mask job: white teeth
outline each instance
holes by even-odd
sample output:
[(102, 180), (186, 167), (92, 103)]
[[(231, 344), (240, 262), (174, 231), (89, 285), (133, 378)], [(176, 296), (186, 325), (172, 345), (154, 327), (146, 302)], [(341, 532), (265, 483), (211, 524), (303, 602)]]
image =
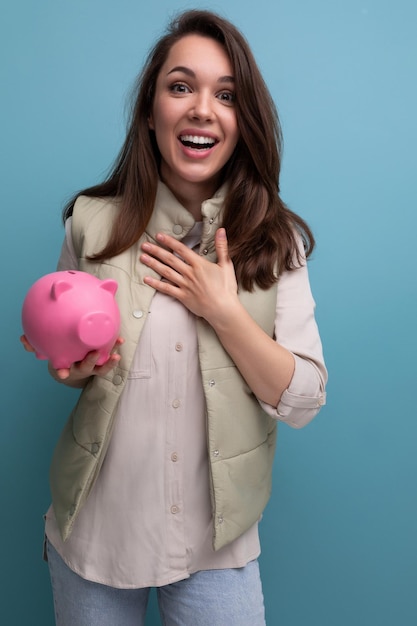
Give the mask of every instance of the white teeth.
[(180, 136), (180, 140), (184, 142), (188, 142), (202, 145), (207, 144), (213, 145), (216, 141), (214, 139), (210, 137), (199, 136), (185, 135), (181, 135), (183, 136)]

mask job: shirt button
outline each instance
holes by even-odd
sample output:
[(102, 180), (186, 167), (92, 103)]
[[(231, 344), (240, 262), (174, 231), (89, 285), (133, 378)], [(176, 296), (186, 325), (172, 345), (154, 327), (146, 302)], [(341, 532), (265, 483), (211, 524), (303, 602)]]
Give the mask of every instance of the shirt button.
[(208, 254), (208, 250), (206, 247), (205, 249), (203, 249), (202, 253), (204, 254), (202, 255), (206, 255)]
[(183, 232), (183, 228), (180, 224), (176, 224), (173, 226), (173, 230), (174, 234), (179, 235)]
[(121, 375), (117, 374), (113, 377), (113, 384), (116, 385), (120, 385), (123, 381), (123, 379)]
[(215, 381), (216, 380), (212, 379), (208, 382), (209, 387), (213, 387), (215, 385)]
[(174, 453), (171, 454), (171, 459), (173, 462), (177, 462), (178, 460), (178, 454), (174, 452)]
[(175, 399), (174, 401), (173, 399), (172, 406), (174, 408), (179, 408), (179, 407), (181, 403), (179, 399)]
[(134, 310), (133, 312), (133, 316), (138, 319), (142, 318), (143, 316), (143, 311), (141, 310)]
[(177, 352), (181, 352), (183, 350), (183, 346), (182, 343), (178, 342), (177, 344), (176, 342), (175, 349)]
[(224, 519), (222, 515), (219, 515), (218, 518), (218, 523), (221, 524), (223, 523)]
[(210, 218), (209, 220), (209, 224), (212, 224), (214, 222), (214, 218)]
[(170, 510), (172, 514), (176, 514), (179, 513), (179, 507), (177, 505), (173, 505)]
[(219, 454), (219, 449), (218, 451), (217, 449), (213, 451), (213, 455), (214, 457), (218, 457), (220, 453)]

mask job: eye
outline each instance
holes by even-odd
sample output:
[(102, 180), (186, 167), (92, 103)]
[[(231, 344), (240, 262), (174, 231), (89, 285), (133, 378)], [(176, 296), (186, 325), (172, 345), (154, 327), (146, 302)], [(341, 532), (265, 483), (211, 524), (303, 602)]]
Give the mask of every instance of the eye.
[(180, 82), (176, 82), (169, 86), (169, 91), (176, 94), (181, 94), (190, 93), (190, 91), (189, 87), (185, 84)]
[(217, 96), (217, 98), (223, 102), (224, 104), (228, 104), (231, 105), (235, 103), (235, 93), (230, 91), (221, 91)]

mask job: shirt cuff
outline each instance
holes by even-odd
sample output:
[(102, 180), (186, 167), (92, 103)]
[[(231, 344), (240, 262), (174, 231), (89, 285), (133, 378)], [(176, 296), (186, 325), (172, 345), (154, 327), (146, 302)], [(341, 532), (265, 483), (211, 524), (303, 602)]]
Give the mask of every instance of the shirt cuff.
[(293, 354), (295, 361), (295, 368), (292, 380), (288, 388), (283, 393), (277, 407), (274, 407), (262, 401), (260, 403), (262, 407), (268, 415), (286, 423), (293, 428), (301, 428), (309, 423), (317, 414), (321, 408), (326, 402), (326, 394), (324, 390), (324, 384), (321, 374), (315, 365), (310, 361)]

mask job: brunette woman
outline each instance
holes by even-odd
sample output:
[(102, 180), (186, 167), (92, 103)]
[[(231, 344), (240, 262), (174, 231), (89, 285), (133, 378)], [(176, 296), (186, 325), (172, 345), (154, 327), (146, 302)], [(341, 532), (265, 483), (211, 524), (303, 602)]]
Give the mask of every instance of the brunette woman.
[(117, 296), (122, 318), (121, 337), (107, 363), (98, 367), (95, 351), (67, 370), (50, 370), (55, 379), (83, 390), (57, 446), (51, 469), (52, 505), (46, 516), (46, 544), (58, 626), (126, 626), (144, 624), (149, 589), (156, 586), (163, 624), (187, 626), (260, 626), (266, 623), (257, 558), (260, 552), (258, 523), (270, 495), (272, 466), (278, 421), (298, 429), (308, 423), (324, 404), (326, 374), (305, 261), (315, 244), (307, 223), (287, 208), (279, 196), (280, 130), (276, 110), (245, 38), (229, 21), (207, 11), (187, 11), (174, 20), (151, 52), (139, 79), (127, 138), (108, 178), (101, 184), (78, 193), (65, 210), (66, 235), (57, 269), (80, 269), (119, 282)]

